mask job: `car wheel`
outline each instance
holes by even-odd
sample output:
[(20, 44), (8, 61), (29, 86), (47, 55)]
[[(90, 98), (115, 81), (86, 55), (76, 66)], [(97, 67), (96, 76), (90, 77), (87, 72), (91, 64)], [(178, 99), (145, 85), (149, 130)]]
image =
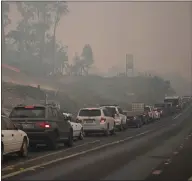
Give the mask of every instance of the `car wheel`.
[(113, 128), (110, 132), (110, 134), (113, 135), (115, 134), (115, 122)]
[(64, 143), (66, 146), (71, 147), (73, 146), (73, 131), (71, 129), (68, 137), (68, 140)]
[(123, 130), (123, 126), (121, 121), (121, 124), (119, 128), (119, 131), (122, 131)]
[(28, 149), (27, 140), (28, 139), (24, 138), (22, 145), (19, 152), (19, 156), (22, 157), (27, 157), (28, 155)]
[(49, 141), (48, 146), (51, 150), (57, 150), (58, 149), (58, 145), (57, 141), (59, 137), (59, 134), (56, 130), (55, 133), (52, 139)]
[(37, 145), (35, 144), (33, 144), (29, 143), (29, 150), (31, 150), (32, 151), (36, 149)]
[(81, 129), (79, 137), (79, 140), (83, 140), (84, 138), (84, 136), (83, 129)]
[(110, 132), (109, 131), (109, 125), (108, 123), (107, 128), (104, 132), (104, 135), (107, 136), (108, 136)]
[(89, 136), (89, 133), (88, 133), (84, 131), (84, 135), (85, 137)]

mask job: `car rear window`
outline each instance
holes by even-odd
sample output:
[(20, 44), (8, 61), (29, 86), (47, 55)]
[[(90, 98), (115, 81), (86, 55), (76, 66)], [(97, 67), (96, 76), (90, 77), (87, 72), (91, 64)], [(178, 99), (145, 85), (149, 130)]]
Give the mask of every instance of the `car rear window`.
[(45, 107), (17, 107), (13, 109), (10, 115), (10, 118), (45, 118)]
[(149, 107), (145, 107), (144, 110), (145, 111), (150, 111), (150, 108)]
[(159, 108), (164, 108), (165, 106), (165, 104), (155, 104), (154, 107)]
[(91, 117), (101, 116), (101, 112), (100, 109), (89, 109), (91, 110), (87, 109), (82, 109), (81, 111), (80, 109), (79, 116), (83, 116), (88, 117), (86, 116)]
[(106, 107), (106, 108), (112, 115), (117, 114), (116, 109), (115, 107)]

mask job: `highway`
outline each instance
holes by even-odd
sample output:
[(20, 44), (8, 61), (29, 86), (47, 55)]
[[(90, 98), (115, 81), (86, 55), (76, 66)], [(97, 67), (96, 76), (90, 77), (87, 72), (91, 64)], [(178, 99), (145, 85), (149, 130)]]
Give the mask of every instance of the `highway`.
[[(44, 147), (37, 149), (37, 151), (30, 152), (28, 159), (21, 159), (15, 158), (4, 163), (2, 167), (2, 179), (5, 180), (81, 180), (157, 180), (159, 181), (169, 177), (169, 173), (166, 169), (172, 169), (177, 164), (164, 164), (171, 160), (172, 160), (176, 163), (178, 162), (175, 157), (180, 155), (179, 153), (186, 141), (191, 143), (192, 127), (192, 121), (191, 106), (181, 113), (171, 117), (163, 118), (160, 120), (137, 129), (128, 129), (122, 132), (117, 132), (115, 135), (107, 137), (101, 136), (95, 136), (87, 137), (82, 141), (76, 141), (73, 148), (65, 148), (62, 144), (60, 149), (56, 151), (47, 151)], [(192, 170), (188, 169), (186, 173), (181, 173), (182, 178), (192, 176)], [(180, 162), (184, 164), (186, 163), (181, 161), (185, 159), (181, 155)], [(186, 147), (186, 151), (191, 148)], [(170, 166), (165, 168), (165, 165), (169, 165)], [(162, 174), (162, 178), (158, 176)], [(166, 174), (163, 176), (165, 170)]]

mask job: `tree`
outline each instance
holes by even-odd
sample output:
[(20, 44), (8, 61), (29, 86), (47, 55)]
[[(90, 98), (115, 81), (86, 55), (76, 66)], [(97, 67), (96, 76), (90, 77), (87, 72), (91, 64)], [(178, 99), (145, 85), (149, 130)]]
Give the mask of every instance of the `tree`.
[(57, 2), (53, 2), (51, 10), (52, 10), (52, 13), (51, 14), (53, 18), (53, 65), (54, 67), (53, 68), (55, 72), (55, 59), (56, 43), (56, 30), (60, 20), (62, 16), (67, 14), (68, 12), (68, 7), (66, 2), (62, 2), (58, 1)]
[(82, 71), (83, 71), (87, 74), (88, 74), (88, 70), (90, 67), (94, 62), (93, 58), (93, 54), (91, 46), (88, 44), (86, 44), (83, 49), (81, 56)]
[(2, 4), (2, 53), (3, 51), (2, 55), (2, 59), (5, 60), (7, 51), (6, 47), (5, 34), (5, 27), (11, 23), (11, 20), (10, 20), (8, 15), (10, 7), (10, 4), (7, 2), (3, 1)]
[(87, 66), (88, 66), (92, 65), (94, 61), (93, 58), (93, 54), (91, 46), (88, 44), (87, 43), (84, 47), (81, 55), (83, 63)]

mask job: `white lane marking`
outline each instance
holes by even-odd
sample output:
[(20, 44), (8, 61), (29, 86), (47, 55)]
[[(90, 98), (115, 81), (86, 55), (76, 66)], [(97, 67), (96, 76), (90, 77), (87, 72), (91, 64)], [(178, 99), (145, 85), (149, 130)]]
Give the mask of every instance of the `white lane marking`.
[(192, 175), (188, 180), (188, 181), (192, 181)]
[(69, 148), (55, 152), (51, 153), (41, 156), (36, 157), (32, 159), (27, 160), (22, 162), (20, 162), (16, 164), (10, 165), (2, 169), (2, 171), (8, 170), (11, 168), (9, 167), (14, 167), (19, 165), (23, 163), (24, 164), (28, 163), (32, 161), (38, 160), (39, 159), (44, 158), (48, 156), (56, 155), (56, 154), (60, 153), (64, 152), (63, 153), (69, 150), (83, 146), (90, 144), (97, 143), (95, 142), (99, 142), (102, 140), (96, 140), (92, 142), (88, 142), (80, 145), (74, 146), (76, 147)]
[(151, 173), (154, 175), (160, 175), (162, 172), (162, 170), (156, 170)]
[(182, 113), (180, 113), (174, 117), (173, 120), (178, 118), (178, 117), (182, 115)]
[(23, 170), (18, 171), (10, 173), (1, 177), (1, 179), (3, 179), (11, 177), (28, 171), (34, 170), (38, 168), (46, 166), (57, 162), (67, 160), (67, 159), (82, 155), (83, 155), (90, 152), (98, 150), (102, 148), (103, 148), (114, 145), (119, 143), (124, 142), (130, 139), (137, 137), (141, 135), (144, 135), (154, 130), (155, 129), (152, 129), (136, 135), (134, 136), (128, 137), (124, 139), (116, 141), (109, 143), (99, 146), (96, 147), (91, 149), (79, 152), (65, 157), (60, 158), (53, 160), (40, 164), (27, 168)]

